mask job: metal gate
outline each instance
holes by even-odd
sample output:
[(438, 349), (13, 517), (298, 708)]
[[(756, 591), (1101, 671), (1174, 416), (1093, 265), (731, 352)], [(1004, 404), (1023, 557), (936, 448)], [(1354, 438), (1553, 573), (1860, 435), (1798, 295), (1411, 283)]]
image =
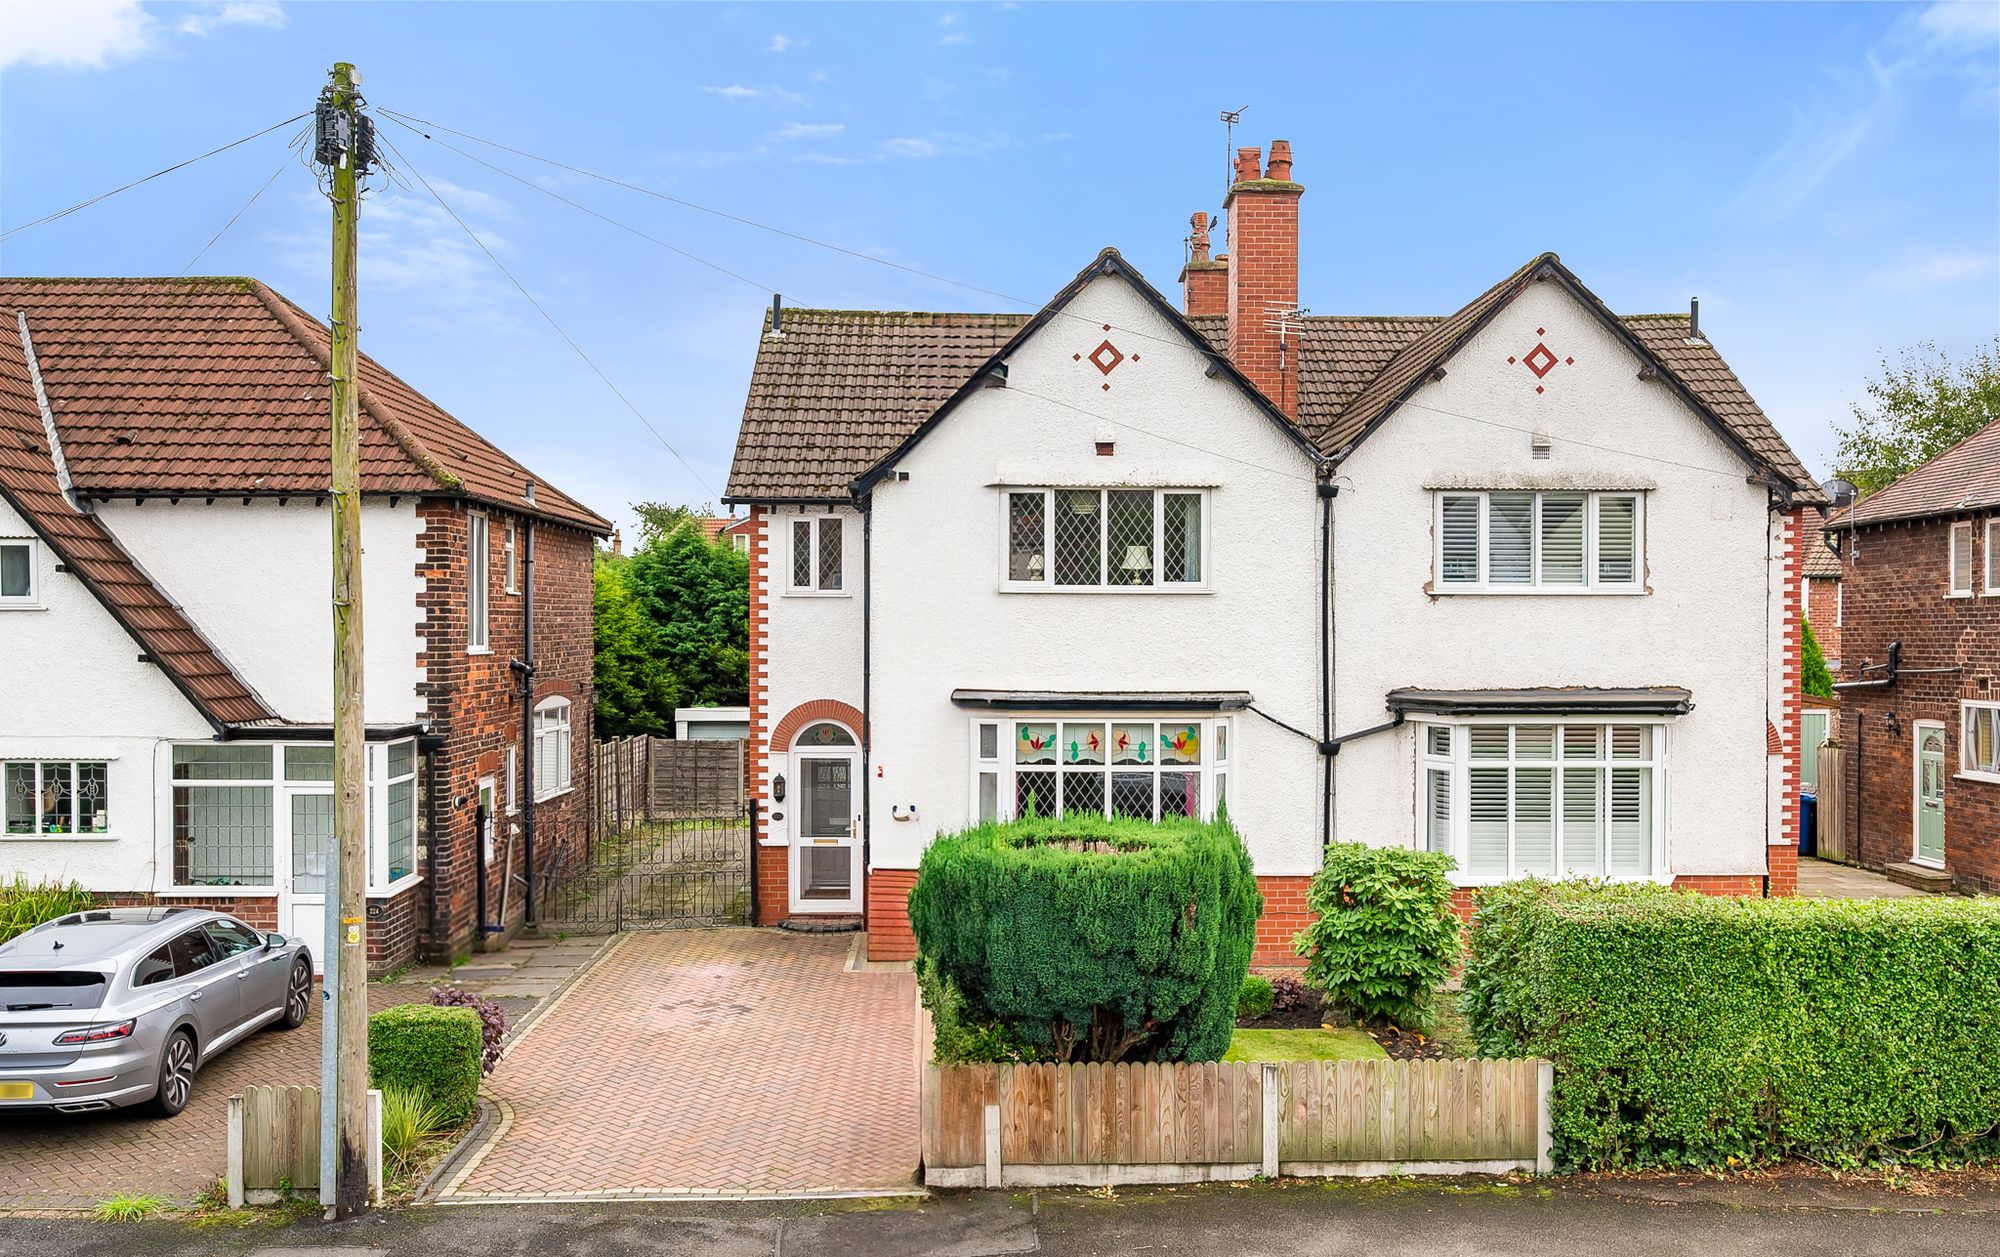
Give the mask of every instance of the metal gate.
[(580, 933), (749, 924), (751, 907), (750, 858), (753, 828), (746, 808), (735, 805), (684, 815), (647, 817), (599, 834), (582, 866), (567, 874), (546, 898), (538, 916), (545, 927)]

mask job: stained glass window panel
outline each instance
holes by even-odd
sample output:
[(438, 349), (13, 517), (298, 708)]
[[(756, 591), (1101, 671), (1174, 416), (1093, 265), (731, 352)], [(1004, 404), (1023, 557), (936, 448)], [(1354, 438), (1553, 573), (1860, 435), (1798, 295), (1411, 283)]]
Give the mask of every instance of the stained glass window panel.
[(1062, 762), (1067, 765), (1102, 765), (1105, 761), (1105, 730), (1102, 724), (1095, 723), (1085, 724), (1065, 722), (1062, 727), (1060, 753)]
[(1180, 724), (1163, 722), (1160, 728), (1160, 761), (1164, 764), (1199, 764), (1201, 760), (1201, 741), (1199, 725), (1194, 723)]
[(5, 832), (12, 834), (31, 834), (36, 832), (37, 801), (36, 780), (36, 766), (32, 763), (10, 763), (5, 766), (4, 781)]
[(102, 762), (85, 762), (76, 764), (77, 782), (77, 832), (100, 833), (108, 832), (108, 765)]
[(1022, 723), (1016, 726), (1016, 763), (1024, 765), (1051, 765), (1057, 762), (1057, 726), (1052, 723)]
[(1113, 764), (1133, 765), (1157, 762), (1156, 727), (1150, 723), (1118, 723), (1111, 726), (1110, 746)]

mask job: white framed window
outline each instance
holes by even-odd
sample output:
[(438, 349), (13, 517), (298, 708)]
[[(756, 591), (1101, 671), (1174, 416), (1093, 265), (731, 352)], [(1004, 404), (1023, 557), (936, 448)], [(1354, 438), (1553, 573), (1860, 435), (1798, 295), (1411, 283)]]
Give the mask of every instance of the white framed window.
[(1206, 589), (1210, 551), (1208, 491), (1194, 488), (1023, 488), (1002, 492), (1002, 589), (1014, 591), (1056, 591), (1094, 589), (1115, 592), (1168, 592)]
[[(204, 743), (172, 747), (172, 885), (183, 888), (273, 888), (277, 780), (274, 771), (274, 746), (238, 743)], [(330, 747), (323, 780), (331, 781)], [(297, 764), (294, 775), (304, 775), (305, 765)]]
[(418, 764), (415, 740), (369, 745), (370, 793), (370, 887), (387, 887), (416, 873), (416, 780)]
[(1984, 565), (1985, 569), (1984, 592), (1989, 595), (2000, 595), (2000, 516), (1986, 520)]
[(488, 612), (490, 538), (488, 517), (484, 513), (473, 512), (468, 514), (466, 579), (467, 583), (467, 645), (470, 652), (484, 652), (489, 649)]
[(504, 591), (510, 595), (519, 593), (517, 561), (517, 527), (512, 521), (504, 524), (503, 537), (503, 563)]
[(38, 542), (31, 538), (0, 538), (0, 609), (39, 607), (40, 595), (38, 585)]
[(845, 530), (842, 516), (792, 517), (787, 554), (787, 590), (792, 593), (835, 594), (844, 592), (844, 558)]
[(1835, 580), (1836, 602), (1835, 627), (1839, 628), (1844, 626), (1844, 580)]
[(1965, 700), (1961, 705), (1961, 774), (1979, 780), (2000, 782), (2000, 701)]
[(1644, 495), (1634, 493), (1566, 491), (1492, 490), (1488, 491), (1441, 491), (1436, 495), (1433, 591), (1453, 593), (1643, 593)]
[(1458, 863), (1457, 880), (1470, 884), (1496, 882), (1525, 876), (1646, 879), (1659, 872), (1664, 824), (1663, 772), (1667, 727), (1656, 723), (1585, 723), (1552, 719), (1544, 721), (1495, 721), (1427, 722), (1417, 727), (1418, 833), (1425, 849), (1451, 854)]
[(4, 817), (3, 834), (8, 837), (61, 837), (103, 835), (109, 832), (108, 791), (108, 765), (105, 761), (11, 760), (0, 764), (0, 817)]
[(504, 786), (506, 811), (510, 816), (519, 812), (519, 746), (511, 743), (506, 749)]
[(551, 697), (538, 704), (534, 712), (534, 762), (535, 796), (538, 801), (570, 789), (572, 782), (572, 756), (571, 703), (567, 698)]
[(1186, 817), (1205, 819), (1214, 816), (1218, 789), (1226, 788), (1229, 721), (1218, 717), (1063, 716), (974, 720), (972, 731), (972, 816), (993, 820), (1080, 813), (1153, 820)]
[(1974, 526), (1971, 521), (1961, 521), (1951, 524), (1949, 536), (1949, 585), (1947, 597), (1970, 597), (1973, 591), (1973, 556)]

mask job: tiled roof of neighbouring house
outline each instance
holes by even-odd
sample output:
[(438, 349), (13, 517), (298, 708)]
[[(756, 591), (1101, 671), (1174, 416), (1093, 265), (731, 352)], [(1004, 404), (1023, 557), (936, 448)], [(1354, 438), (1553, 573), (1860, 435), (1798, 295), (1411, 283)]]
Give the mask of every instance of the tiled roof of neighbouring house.
[[(799, 309), (784, 312), (783, 335), (761, 340), (726, 495), (732, 501), (841, 500), (852, 481), (912, 433), (1033, 316), (1022, 314), (953, 314)], [(1560, 265), (1545, 253), (1450, 316), (1308, 316), (1303, 323), (1298, 417), (1302, 432), (1329, 455), (1351, 444), (1539, 271)], [(1757, 460), (1807, 502), (1821, 498), (1811, 477), (1708, 340), (1689, 340), (1687, 315), (1614, 316), (1603, 312)], [(1189, 322), (1218, 351), (1226, 344), (1226, 318), (1207, 314)], [(1596, 298), (1575, 284), (1581, 299), (1596, 304)]]
[(1839, 579), (1843, 575), (1840, 559), (1828, 545), (1824, 533), (1828, 520), (1827, 512), (1809, 509), (1806, 513), (1803, 543), (1806, 547), (1802, 573), (1809, 579), (1824, 578)]
[(1829, 526), (1842, 527), (1956, 513), (2000, 506), (2000, 421), (1995, 421), (1902, 478), (1856, 504), (1850, 511), (1836, 513)]
[[(329, 486), (327, 365), (330, 339), (326, 328), (287, 299), (253, 279), (0, 279), (0, 317), (25, 312), (75, 489), (84, 495), (325, 493)], [(367, 493), (468, 497), (563, 524), (608, 534), (609, 522), (553, 487), (365, 355), (360, 362), (362, 488)]]
[(0, 317), (0, 495), (19, 513), (71, 574), (78, 578), (197, 709), (217, 727), (274, 719), (274, 715), (174, 603), (137, 564), (96, 516), (77, 510), (63, 492), (30, 372), (17, 314)]

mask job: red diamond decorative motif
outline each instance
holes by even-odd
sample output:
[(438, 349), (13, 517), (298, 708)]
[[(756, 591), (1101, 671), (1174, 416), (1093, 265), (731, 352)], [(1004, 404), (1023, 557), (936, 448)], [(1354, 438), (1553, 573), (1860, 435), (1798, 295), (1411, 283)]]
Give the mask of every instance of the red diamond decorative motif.
[(1543, 378), (1558, 364), (1558, 359), (1546, 345), (1538, 342), (1522, 361), (1538, 379)]
[(1087, 357), (1103, 375), (1108, 375), (1124, 360), (1125, 355), (1106, 339)]

